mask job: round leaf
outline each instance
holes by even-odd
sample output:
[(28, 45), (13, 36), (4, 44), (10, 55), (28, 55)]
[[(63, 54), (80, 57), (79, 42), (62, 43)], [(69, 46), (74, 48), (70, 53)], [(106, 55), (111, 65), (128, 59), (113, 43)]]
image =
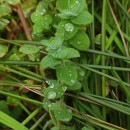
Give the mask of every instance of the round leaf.
[(8, 20), (4, 18), (0, 18), (0, 30), (4, 28), (5, 26), (9, 24), (9, 20)]
[(77, 16), (70, 20), (75, 24), (82, 25), (86, 25), (91, 23), (93, 21), (93, 17), (88, 11), (84, 11), (82, 12)]
[(4, 56), (7, 52), (8, 51), (8, 47), (5, 45), (0, 44), (0, 58)]
[(7, 15), (11, 12), (11, 11), (10, 7), (6, 4), (2, 4), (1, 6), (0, 4), (0, 17)]
[(36, 46), (32, 45), (28, 45), (24, 44), (20, 49), (19, 52), (23, 53), (24, 54), (30, 54), (37, 53), (39, 50), (40, 49)]
[(74, 85), (70, 86), (68, 86), (68, 90), (77, 90), (81, 88), (81, 83), (78, 81), (76, 81)]
[(52, 130), (58, 130), (58, 127), (54, 127), (52, 128), (50, 129)]
[(54, 111), (55, 118), (58, 120), (65, 122), (69, 122), (72, 118), (72, 111), (66, 107), (62, 108), (59, 107), (59, 108)]
[(77, 72), (76, 68), (72, 65), (65, 65), (64, 67), (58, 68), (56, 69), (56, 73), (58, 80), (62, 82), (63, 83), (67, 84), (68, 85), (73, 85), (77, 79)]
[(64, 21), (62, 21), (58, 26), (56, 35), (61, 36), (59, 37), (64, 37), (64, 40), (67, 40), (71, 38), (75, 35), (78, 30), (79, 29), (72, 24), (68, 22)]
[(80, 53), (78, 51), (73, 48), (68, 48), (68, 52), (66, 60), (67, 59), (73, 58), (80, 57)]
[(37, 4), (36, 12), (41, 13), (39, 14), (44, 15), (46, 12), (46, 10), (47, 6), (46, 8), (47, 5), (45, 5), (45, 1), (40, 1), (38, 5)]
[(68, 0), (70, 1), (66, 0), (57, 0), (56, 4), (56, 8), (65, 15), (69, 15), (67, 16), (71, 15), (69, 16), (77, 15), (84, 9), (85, 1), (86, 0)]
[(18, 56), (18, 55), (14, 53), (15, 54), (10, 55), (9, 60), (20, 60), (20, 56)]
[(45, 97), (47, 97), (49, 99), (56, 99), (62, 96), (66, 90), (68, 88), (65, 86), (58, 86), (53, 85), (49, 86), (49, 87), (45, 89), (44, 93)]
[(88, 35), (84, 32), (81, 30), (79, 30), (72, 39), (69, 40), (69, 44), (70, 44), (76, 48), (80, 50), (84, 51), (88, 49), (90, 45), (90, 41)]
[(35, 33), (39, 33), (43, 32), (44, 28), (43, 30), (43, 27), (37, 24), (34, 24), (33, 26), (33, 30)]
[(68, 48), (63, 46), (59, 47), (61, 48), (57, 48), (59, 49), (57, 50), (50, 54), (55, 58), (63, 59), (67, 56), (68, 52)]
[(46, 56), (42, 59), (40, 63), (40, 67), (41, 69), (45, 69), (50, 67), (51, 68), (58, 64), (59, 62), (60, 61), (56, 59), (51, 56), (48, 55)]
[(38, 22), (41, 21), (43, 17), (39, 12), (34, 12), (31, 14), (31, 18), (32, 22), (36, 23), (40, 23)]

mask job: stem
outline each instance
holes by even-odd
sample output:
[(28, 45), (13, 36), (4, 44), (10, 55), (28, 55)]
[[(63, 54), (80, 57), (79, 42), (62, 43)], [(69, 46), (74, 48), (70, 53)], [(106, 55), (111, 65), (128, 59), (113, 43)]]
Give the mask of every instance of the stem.
[(15, 11), (17, 12), (22, 24), (25, 34), (27, 38), (27, 39), (31, 41), (32, 39), (32, 37), (30, 33), (30, 28), (28, 26), (25, 18), (22, 10), (20, 5), (18, 4), (14, 6)]
[(39, 79), (35, 77), (28, 75), (24, 73), (19, 72), (15, 70), (8, 67), (0, 66), (1, 69), (9, 71), (18, 75), (23, 76), (30, 79), (40, 82), (44, 82), (43, 81), (42, 79)]
[(32, 103), (36, 105), (41, 105), (42, 107), (43, 103), (29, 98), (27, 98), (17, 95), (7, 92), (1, 91), (0, 89), (0, 94), (13, 97), (17, 99), (19, 99)]
[[(105, 51), (106, 39), (106, 26), (105, 28), (106, 24), (106, 14), (107, 0), (103, 0), (103, 4), (102, 17), (102, 43), (101, 50), (104, 51)], [(106, 95), (106, 83), (105, 76), (102, 76), (102, 96), (105, 97)], [(106, 109), (104, 106), (102, 109), (102, 112), (104, 120), (106, 120)], [(105, 58), (103, 55), (102, 57), (101, 63), (104, 67), (105, 63)], [(103, 68), (102, 73), (106, 74), (104, 73), (106, 73), (104, 69)]]
[(111, 5), (109, 1), (108, 0), (108, 4), (112, 15), (116, 25), (119, 31), (123, 44), (125, 49), (125, 54), (126, 52), (127, 57), (129, 57), (129, 53), (127, 47), (127, 45), (123, 36), (122, 31), (117, 20)]
[(37, 121), (30, 129), (31, 130), (35, 130), (43, 120), (47, 117), (47, 113), (46, 113), (40, 117)]
[(37, 62), (23, 61), (20, 60), (19, 62), (18, 60), (14, 61), (9, 60), (3, 61), (1, 59), (0, 64), (5, 65), (16, 65), (29, 66), (33, 66), (41, 64), (39, 63), (41, 62)]
[(41, 109), (42, 108), (38, 108), (28, 116), (21, 124), (26, 125), (29, 121), (33, 119), (36, 114), (38, 114), (38, 113)]

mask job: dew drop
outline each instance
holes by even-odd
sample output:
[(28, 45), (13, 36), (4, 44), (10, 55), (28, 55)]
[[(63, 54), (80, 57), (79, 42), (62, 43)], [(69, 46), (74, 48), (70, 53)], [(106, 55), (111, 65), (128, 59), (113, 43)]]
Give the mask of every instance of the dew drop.
[(82, 70), (79, 74), (82, 76), (86, 75), (85, 74), (84, 70), (83, 72)]
[(73, 76), (71, 75), (73, 74), (69, 74), (69, 77)]
[(65, 92), (67, 89), (67, 87), (62, 87), (62, 91)]
[(55, 87), (54, 84), (52, 84), (48, 87), (53, 88)]
[(50, 99), (54, 99), (56, 96), (56, 92), (54, 91), (50, 91), (47, 96), (49, 100)]
[(39, 13), (42, 15), (44, 15), (46, 12), (46, 10), (44, 9)]
[(77, 44), (81, 44), (81, 42), (79, 41), (77, 41)]
[(49, 104), (48, 107), (51, 107), (51, 104)]
[(74, 29), (74, 25), (70, 23), (66, 23), (68, 24), (65, 24), (65, 30), (69, 32), (72, 32)]
[(71, 83), (75, 83), (75, 80), (71, 80)]
[(80, 4), (79, 1), (76, 0), (75, 2), (78, 4)]

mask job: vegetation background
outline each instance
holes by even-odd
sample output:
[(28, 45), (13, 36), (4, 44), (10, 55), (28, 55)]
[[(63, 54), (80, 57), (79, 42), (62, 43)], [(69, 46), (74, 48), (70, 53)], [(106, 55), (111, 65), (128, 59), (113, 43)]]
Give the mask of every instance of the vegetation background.
[(26, 129), (33, 130), (130, 130), (130, 57), (130, 6), (130, 0), (46, 0), (0, 0), (0, 130), (28, 130)]

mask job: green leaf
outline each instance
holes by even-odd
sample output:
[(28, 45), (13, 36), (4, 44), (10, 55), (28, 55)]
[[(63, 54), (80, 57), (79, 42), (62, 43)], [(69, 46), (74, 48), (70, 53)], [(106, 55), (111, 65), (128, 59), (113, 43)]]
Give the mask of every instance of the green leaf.
[(2, 100), (0, 102), (0, 111), (1, 111), (9, 115), (10, 113), (9, 108), (6, 101)]
[(55, 58), (62, 59), (68, 59), (73, 58), (80, 57), (80, 53), (76, 50), (72, 48), (64, 47), (66, 46), (62, 46), (56, 50), (53, 51), (55, 52), (51, 52), (50, 55)]
[(33, 30), (32, 35), (32, 39), (33, 37), (34, 41), (38, 41), (42, 40), (44, 35), (43, 35), (42, 31), (41, 33), (35, 33)]
[(49, 29), (48, 25), (49, 27), (52, 22), (52, 16), (50, 15), (45, 15), (42, 20), (41, 22), (40, 20), (38, 24), (42, 25), (44, 29)]
[(49, 86), (49, 87), (45, 89), (44, 94), (45, 97), (49, 99), (55, 99), (59, 98), (63, 95), (67, 88), (66, 86), (58, 86), (53, 85)]
[(55, 118), (58, 120), (65, 122), (69, 122), (72, 118), (72, 111), (66, 107), (62, 108), (58, 107), (60, 108), (57, 108), (54, 112)]
[(7, 103), (11, 105), (15, 106), (19, 104), (19, 100), (10, 96), (8, 96), (7, 99)]
[(76, 48), (80, 50), (85, 51), (89, 48), (90, 44), (90, 42), (89, 38), (87, 34), (81, 30), (79, 30), (72, 39), (69, 40), (69, 44), (70, 44)]
[(68, 59), (80, 57), (80, 53), (76, 50), (73, 48), (68, 48), (68, 52), (66, 60), (67, 59)]
[(63, 22), (59, 22), (61, 23), (59, 24), (57, 29), (56, 36), (63, 37), (65, 41), (66, 40), (67, 40), (71, 38), (75, 35), (78, 30), (78, 28), (74, 26), (75, 25), (67, 21), (61, 21)]
[(36, 9), (36, 11), (41, 13), (45, 13), (47, 9), (50, 2), (49, 0), (43, 0), (45, 1), (40, 1), (37, 6)]
[(37, 23), (42, 20), (43, 16), (38, 12), (33, 12), (31, 15), (31, 19), (33, 23)]
[(70, 17), (78, 15), (84, 8), (85, 2), (85, 0), (68, 0), (70, 1), (66, 0), (57, 0), (56, 4), (56, 8), (62, 13), (58, 15), (62, 17), (62, 18), (69, 19)]
[(58, 64), (59, 62), (60, 61), (56, 59), (49, 55), (46, 56), (41, 60), (40, 65), (41, 70), (42, 69), (51, 68)]
[(10, 55), (9, 60), (20, 60), (20, 56), (18, 56), (18, 55), (14, 53), (15, 54)]
[(76, 82), (77, 78), (77, 72), (76, 68), (72, 65), (68, 65), (70, 64), (63, 66), (65, 67), (58, 68), (56, 69), (56, 73), (58, 80), (62, 82), (63, 83), (67, 84), (68, 85), (72, 85)]
[(30, 54), (37, 53), (39, 50), (40, 49), (36, 46), (32, 45), (28, 45), (24, 44), (19, 50), (19, 52), (23, 53), (24, 54)]
[(46, 9), (48, 5), (49, 4), (45, 5), (45, 1), (42, 1), (38, 3), (36, 10), (36, 12), (40, 13), (42, 15), (46, 14)]
[(81, 81), (84, 79), (85, 73), (83, 69), (79, 67), (77, 69), (78, 76), (78, 80)]
[(63, 10), (62, 13), (59, 13), (58, 16), (63, 19), (71, 19), (69, 18), (74, 17), (78, 15), (74, 12), (72, 12), (68, 10)]
[(40, 33), (45, 29), (46, 30), (50, 29), (50, 25), (52, 22), (52, 16), (50, 15), (46, 15), (42, 16), (40, 13), (36, 12), (35, 12), (31, 15), (31, 19), (35, 24), (33, 26), (33, 31), (36, 33)]
[(0, 17), (7, 15), (11, 12), (11, 11), (10, 7), (6, 4), (2, 4), (1, 6), (0, 4)]
[(65, 30), (68, 32), (72, 32), (74, 28), (74, 25), (71, 23), (66, 23), (65, 26)]
[[(34, 24), (33, 26), (33, 30), (35, 33), (39, 33), (43, 32), (44, 28), (43, 30), (43, 27), (38, 24)], [(48, 25), (48, 27), (49, 27), (49, 26)]]
[(50, 53), (50, 56), (51, 54), (54, 58), (63, 59), (67, 56), (68, 52), (68, 48), (63, 46), (59, 47), (61, 48), (57, 48), (59, 49), (55, 51)]
[(5, 45), (0, 44), (0, 58), (4, 56), (7, 52), (8, 51), (8, 47)]
[(20, 3), (20, 0), (6, 0), (6, 2), (13, 5), (13, 4), (17, 4)]
[(89, 130), (87, 127), (83, 127), (82, 130)]
[(14, 130), (28, 130), (28, 128), (27, 128), (16, 120), (6, 114), (1, 111), (0, 112), (0, 123), (4, 124), (9, 127), (13, 129)]
[(52, 128), (50, 129), (52, 130), (58, 130), (58, 127), (54, 127)]
[(59, 49), (55, 51), (50, 53), (50, 55), (54, 57), (54, 58), (63, 59), (68, 59), (73, 58), (80, 57), (80, 53), (76, 50), (72, 48), (64, 47), (66, 46), (60, 46), (62, 47), (58, 48)]
[(36, 54), (34, 53), (30, 54), (28, 54), (28, 56), (31, 61), (35, 61), (36, 59)]
[(8, 20), (4, 18), (0, 18), (0, 30), (4, 28), (5, 26), (9, 24), (9, 20)]
[(60, 101), (55, 102), (57, 103), (51, 103), (49, 106), (50, 110), (53, 111), (55, 116), (56, 120), (61, 120), (59, 121), (67, 122), (71, 120), (72, 118), (72, 111), (69, 109), (67, 107), (65, 103), (61, 103), (63, 104), (61, 105)]
[(51, 47), (50, 42), (50, 40), (43, 39), (40, 41), (41, 45), (43, 45), (47, 47)]
[(77, 16), (71, 19), (71, 21), (75, 24), (82, 25), (86, 25), (90, 24), (93, 20), (93, 16), (87, 11), (84, 11), (82, 12)]
[(55, 36), (57, 37), (52, 37), (50, 40), (45, 42), (46, 46), (49, 46), (45, 49), (48, 51), (52, 51), (52, 52), (60, 47), (61, 47), (62, 43), (63, 45), (63, 40), (65, 40), (61, 37)]
[(67, 90), (77, 90), (81, 88), (81, 83), (78, 81), (76, 81), (74, 85), (70, 86), (68, 86)]

